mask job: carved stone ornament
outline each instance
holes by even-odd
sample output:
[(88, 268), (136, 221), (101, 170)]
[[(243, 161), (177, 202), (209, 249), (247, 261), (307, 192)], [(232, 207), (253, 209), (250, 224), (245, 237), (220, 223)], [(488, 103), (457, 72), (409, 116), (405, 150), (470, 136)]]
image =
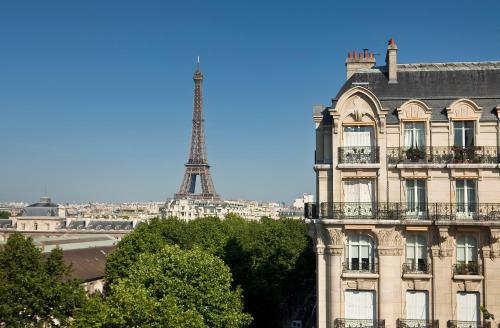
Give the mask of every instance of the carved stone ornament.
[(439, 257), (440, 255), (440, 250), (439, 246), (433, 246), (432, 245), (431, 250), (432, 257)]
[(491, 258), (496, 258), (500, 257), (500, 229), (490, 229), (491, 237), (490, 236), (490, 240), (491, 246), (490, 244), (491, 250)]
[(440, 251), (440, 257), (449, 257), (453, 255), (453, 251), (455, 246), (453, 238), (449, 235), (448, 229), (447, 228), (445, 229), (439, 229), (438, 231), (439, 235)]
[(432, 111), (426, 104), (421, 101), (415, 99), (406, 102), (402, 106), (397, 109), (399, 119), (404, 121), (405, 120), (416, 120), (429, 119)]
[(402, 247), (403, 243), (403, 240), (400, 232), (395, 230), (394, 228), (389, 228), (391, 229), (377, 229), (376, 231), (379, 247)]
[(344, 242), (344, 234), (343, 234), (341, 229), (333, 228), (326, 228), (326, 233), (323, 234), (326, 238), (326, 240), (324, 240), (325, 245), (339, 246), (343, 246)]
[(490, 258), (491, 256), (491, 251), (490, 247), (486, 246), (482, 248), (482, 254), (484, 259)]
[(465, 287), (465, 291), (471, 292), (475, 292), (480, 291), (480, 289), (481, 283), (477, 281), (472, 281), (466, 280), (464, 283)]
[(398, 247), (396, 248), (379, 248), (378, 250), (378, 254), (381, 256), (401, 256), (402, 254), (402, 248)]
[(316, 246), (315, 250), (317, 255), (323, 255), (325, 250), (326, 249), (322, 246)]

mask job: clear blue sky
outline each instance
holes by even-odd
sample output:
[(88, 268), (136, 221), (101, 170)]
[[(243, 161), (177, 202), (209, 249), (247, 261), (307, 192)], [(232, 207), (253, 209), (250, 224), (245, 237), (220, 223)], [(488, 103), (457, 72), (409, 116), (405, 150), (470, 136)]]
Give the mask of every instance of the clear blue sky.
[(33, 201), (46, 192), (57, 202), (163, 200), (178, 191), (187, 158), (191, 129), (193, 74), (197, 54), (201, 56), (204, 75), (205, 115), (207, 148), (216, 190), (225, 198), (289, 201), (305, 192), (314, 192), (313, 154), (314, 150), (314, 127), (311, 115), (312, 104), (328, 104), (344, 81), (346, 52), (353, 49), (369, 48), (380, 54), (376, 60), (382, 65), (388, 38), (394, 37), (399, 48), (399, 63), (500, 60), (500, 1), (174, 1), (18, 1), (0, 2), (0, 201)]

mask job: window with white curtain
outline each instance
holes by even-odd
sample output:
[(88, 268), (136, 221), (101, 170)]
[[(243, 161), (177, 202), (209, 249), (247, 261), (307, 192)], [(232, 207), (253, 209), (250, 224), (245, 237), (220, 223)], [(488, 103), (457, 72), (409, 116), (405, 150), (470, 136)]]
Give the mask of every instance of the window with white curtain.
[(404, 143), (405, 149), (418, 149), (423, 150), (425, 146), (425, 127), (423, 122), (405, 122), (404, 125)]
[(343, 133), (343, 156), (345, 156), (345, 160), (352, 161), (358, 163), (368, 163), (373, 162), (374, 149), (372, 148), (374, 145), (373, 128), (370, 126), (344, 126)]
[(347, 327), (355, 327), (366, 326), (365, 320), (375, 320), (376, 316), (376, 305), (375, 307), (376, 299), (374, 291), (358, 290), (346, 290), (344, 294), (344, 316), (346, 320), (345, 325)]
[[(427, 291), (407, 290), (406, 293), (406, 319), (415, 320), (414, 322), (407, 322), (407, 327), (425, 327), (425, 321), (428, 320), (428, 296)], [(422, 320), (424, 322), (418, 322)]]
[(354, 179), (350, 180), (344, 180), (343, 184), (344, 200), (344, 215), (352, 216), (367, 215), (372, 215), (373, 192), (373, 188), (372, 181), (368, 179)]
[(474, 121), (454, 121), (454, 146), (463, 148), (470, 147), (474, 146), (475, 141), (474, 138)]
[(421, 271), (423, 272), (427, 271), (427, 240), (425, 236), (426, 235), (414, 233), (409, 233), (406, 237), (406, 264), (411, 271)]
[[(471, 327), (471, 324), (467, 323), (470, 322), (475, 323), (480, 321), (479, 300), (479, 293), (472, 292), (457, 292), (457, 319), (459, 322), (457, 326), (460, 328)], [(473, 323), (472, 326), (476, 326)]]
[(374, 266), (374, 243), (372, 239), (369, 235), (361, 233), (353, 233), (348, 236), (346, 254), (347, 265), (348, 270), (373, 272), (375, 267)]
[(421, 179), (406, 179), (407, 211), (406, 209), (407, 215), (421, 216), (425, 214), (426, 210), (426, 187), (425, 180)]
[(459, 235), (457, 239), (457, 264), (468, 264), (472, 263), (473, 264), (477, 263), (478, 254), (477, 247), (477, 240), (474, 236), (470, 235)]
[(469, 180), (456, 180), (456, 196), (457, 214), (460, 215), (470, 216), (475, 213), (476, 207), (476, 181), (468, 179)]

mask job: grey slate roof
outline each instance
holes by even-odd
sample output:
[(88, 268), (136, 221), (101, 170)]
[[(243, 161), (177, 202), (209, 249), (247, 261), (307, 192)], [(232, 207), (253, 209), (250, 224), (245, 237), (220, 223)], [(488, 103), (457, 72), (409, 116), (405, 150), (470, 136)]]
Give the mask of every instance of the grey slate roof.
[(387, 71), (386, 66), (363, 70), (353, 75), (342, 87), (336, 97), (332, 101), (332, 107), (335, 107), (337, 101), (344, 92), (357, 85), (361, 86), (373, 92), (379, 99), (383, 107), (389, 109), (389, 114), (387, 118), (387, 123), (398, 123), (396, 109), (409, 99), (418, 99), (424, 102), (433, 110), (431, 118), (434, 121), (447, 121), (446, 108), (455, 100), (462, 98), (468, 98), (477, 103), (483, 110), (480, 121), (497, 121), (495, 108), (500, 105), (500, 61), (494, 62), (428, 64), (408, 64), (398, 65), (398, 71), (397, 75), (398, 83), (394, 84), (388, 84)]
[(8, 219), (0, 219), (0, 228), (11, 228), (13, 227), (12, 222), (12, 220)]

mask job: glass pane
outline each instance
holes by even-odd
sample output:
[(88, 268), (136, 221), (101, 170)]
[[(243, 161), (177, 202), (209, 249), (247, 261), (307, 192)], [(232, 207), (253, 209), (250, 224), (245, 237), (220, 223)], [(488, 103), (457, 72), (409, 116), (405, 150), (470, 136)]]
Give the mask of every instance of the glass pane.
[(369, 247), (367, 246), (361, 246), (361, 257), (364, 258), (369, 258)]
[(351, 258), (359, 258), (359, 246), (351, 246)]
[(457, 246), (457, 262), (465, 262), (465, 247), (463, 246)]
[(465, 125), (465, 146), (468, 147), (474, 146), (474, 122), (472, 121), (466, 121), (464, 125)]
[[(407, 260), (412, 260), (415, 259), (415, 253), (414, 255), (415, 249), (413, 246), (407, 246), (406, 251)], [(411, 261), (407, 261), (409, 262)]]
[(454, 125), (454, 146), (458, 146), (463, 147), (463, 122), (455, 122)]

